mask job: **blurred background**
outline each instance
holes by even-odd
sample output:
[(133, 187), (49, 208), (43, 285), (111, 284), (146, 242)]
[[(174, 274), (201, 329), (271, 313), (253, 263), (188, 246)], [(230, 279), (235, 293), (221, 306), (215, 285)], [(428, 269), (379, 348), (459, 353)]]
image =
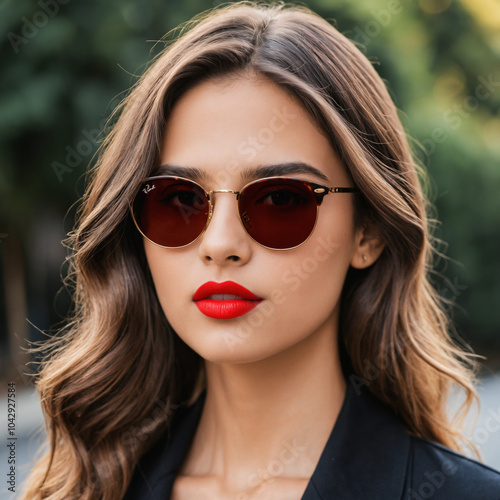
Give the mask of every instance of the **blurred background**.
[[(21, 349), (62, 324), (71, 301), (68, 292), (62, 286), (67, 251), (61, 242), (73, 227), (76, 203), (84, 191), (86, 170), (95, 161), (94, 154), (102, 137), (104, 121), (145, 68), (146, 63), (164, 47), (158, 41), (168, 32), (198, 13), (217, 6), (220, 1), (190, 0), (181, 3), (156, 0), (85, 0), (2, 0), (0, 4), (1, 60), (0, 97), (0, 366), (1, 396), (7, 393), (7, 381), (15, 381), (18, 392), (24, 394), (25, 410), (18, 408), (19, 418), (29, 420), (27, 430), (40, 423), (40, 412), (31, 390), (29, 356)], [(434, 235), (443, 241), (439, 248), (448, 258), (436, 262), (435, 285), (442, 295), (458, 304), (451, 312), (459, 335), (482, 356), (485, 393), (482, 415), (500, 426), (500, 385), (493, 374), (500, 371), (500, 5), (496, 0), (312, 0), (303, 2), (360, 45), (387, 84), (415, 150), (416, 157), (425, 165), (431, 178), (430, 193), (440, 223)], [(485, 429), (480, 437), (474, 437), (475, 444), (500, 448), (500, 432)], [(500, 469), (500, 456), (492, 454), (490, 459)], [(6, 422), (2, 400), (1, 437)]]

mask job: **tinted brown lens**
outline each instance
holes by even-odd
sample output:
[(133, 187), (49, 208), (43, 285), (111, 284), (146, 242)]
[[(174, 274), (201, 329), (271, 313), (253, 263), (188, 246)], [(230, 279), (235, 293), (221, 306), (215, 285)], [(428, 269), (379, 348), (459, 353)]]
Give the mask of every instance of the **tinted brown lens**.
[(308, 238), (314, 228), (317, 214), (317, 205), (313, 191), (307, 184), (299, 180), (289, 179), (263, 179), (252, 184), (245, 188), (239, 200), (239, 207), (242, 221), (247, 231), (254, 240), (263, 245), (275, 249), (283, 249), (292, 248), (301, 244)]
[(144, 235), (156, 244), (167, 247), (177, 247), (184, 246), (192, 242), (201, 234), (208, 218), (209, 206), (203, 190), (195, 184), (185, 180), (172, 178), (168, 179), (151, 179), (143, 185), (134, 203), (134, 214), (137, 224)]

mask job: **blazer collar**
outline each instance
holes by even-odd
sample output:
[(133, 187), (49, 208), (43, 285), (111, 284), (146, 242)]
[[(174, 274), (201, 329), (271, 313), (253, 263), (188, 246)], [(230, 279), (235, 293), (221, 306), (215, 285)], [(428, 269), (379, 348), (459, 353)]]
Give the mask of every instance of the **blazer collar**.
[[(354, 499), (389, 500), (402, 498), (410, 447), (410, 438), (396, 417), (364, 387), (359, 388), (352, 376), (347, 378), (347, 387), (344, 401), (333, 429), (301, 500)], [(176, 412), (167, 444), (163, 440), (160, 461), (154, 464), (161, 467), (148, 467), (150, 476), (146, 480), (153, 498), (167, 498), (175, 478), (176, 472), (185, 457), (195, 433), (205, 401), (206, 391), (203, 391), (192, 406), (179, 408)]]
[(389, 500), (402, 499), (405, 485), (405, 479), (410, 448), (410, 438), (402, 425), (390, 411), (364, 387), (359, 387), (353, 377), (348, 377), (344, 402), (334, 427), (314, 472), (301, 500), (352, 499)]

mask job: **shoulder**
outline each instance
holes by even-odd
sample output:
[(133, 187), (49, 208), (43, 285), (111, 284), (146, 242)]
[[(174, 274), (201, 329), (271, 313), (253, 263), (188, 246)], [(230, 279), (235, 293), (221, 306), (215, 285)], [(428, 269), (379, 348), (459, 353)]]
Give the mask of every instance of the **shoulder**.
[(412, 500), (426, 499), (431, 498), (435, 500), (443, 499), (466, 500), (500, 500), (500, 472), (475, 460), (469, 458), (432, 441), (413, 436), (411, 436), (411, 450), (409, 464), (408, 498)]
[(329, 487), (336, 489), (337, 496), (324, 494), (322, 498), (345, 498), (345, 492), (356, 493), (348, 498), (369, 498), (373, 500), (425, 500), (500, 500), (500, 472), (430, 440), (414, 436), (407, 431), (404, 421), (387, 405), (375, 396), (369, 389), (351, 380), (342, 409), (335, 426), (327, 458), (332, 458), (322, 472), (325, 477), (331, 477)]

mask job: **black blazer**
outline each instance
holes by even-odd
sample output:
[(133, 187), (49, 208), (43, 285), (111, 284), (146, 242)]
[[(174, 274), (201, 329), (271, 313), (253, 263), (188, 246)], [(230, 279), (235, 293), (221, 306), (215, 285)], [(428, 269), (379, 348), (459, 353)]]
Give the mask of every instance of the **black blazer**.
[[(301, 500), (500, 500), (500, 472), (433, 442), (409, 435), (394, 414), (364, 387), (358, 387), (349, 377), (343, 405), (334, 427)], [(197, 427), (206, 396), (204, 391), (190, 408), (181, 407), (176, 411), (171, 428), (141, 459), (135, 470), (125, 500), (166, 500), (170, 498), (176, 472), (186, 454)]]

